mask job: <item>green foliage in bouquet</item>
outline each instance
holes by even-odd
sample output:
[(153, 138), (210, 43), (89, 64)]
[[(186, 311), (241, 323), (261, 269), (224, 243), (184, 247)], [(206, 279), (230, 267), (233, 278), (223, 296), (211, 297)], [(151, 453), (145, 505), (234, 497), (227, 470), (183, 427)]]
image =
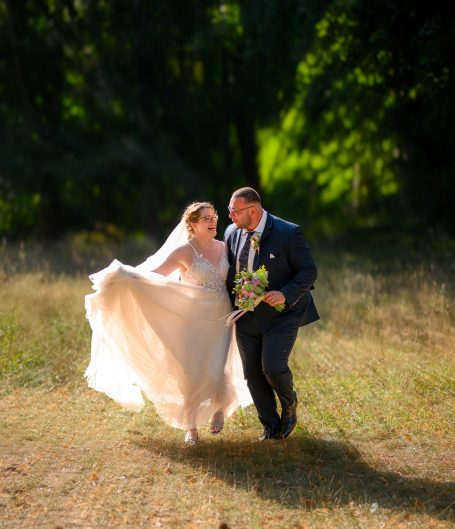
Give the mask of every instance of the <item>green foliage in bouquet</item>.
[[(235, 305), (243, 310), (249, 311), (253, 311), (255, 307), (262, 299), (265, 294), (266, 289), (269, 285), (268, 276), (268, 272), (264, 265), (255, 271), (247, 271), (243, 270), (237, 273), (234, 280), (235, 284), (233, 292), (236, 296), (235, 301)], [(274, 305), (275, 309), (280, 312), (286, 308), (284, 304)]]

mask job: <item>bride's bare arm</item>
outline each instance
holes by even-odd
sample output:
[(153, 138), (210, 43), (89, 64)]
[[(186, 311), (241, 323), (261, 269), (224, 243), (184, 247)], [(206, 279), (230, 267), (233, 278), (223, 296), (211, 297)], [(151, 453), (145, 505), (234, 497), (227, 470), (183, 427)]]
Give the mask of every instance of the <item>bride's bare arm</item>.
[(193, 254), (192, 249), (187, 244), (180, 247), (173, 251), (161, 265), (152, 271), (152, 272), (160, 274), (166, 276), (178, 269), (182, 272), (185, 272), (191, 265)]

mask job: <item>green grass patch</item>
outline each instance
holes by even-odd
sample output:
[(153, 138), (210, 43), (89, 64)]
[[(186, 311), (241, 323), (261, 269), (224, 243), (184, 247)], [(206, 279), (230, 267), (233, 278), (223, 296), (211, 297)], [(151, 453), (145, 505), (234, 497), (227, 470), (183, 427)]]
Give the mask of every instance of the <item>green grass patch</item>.
[(183, 444), (183, 432), (164, 425), (149, 402), (141, 414), (124, 411), (105, 396), (86, 389), (83, 373), (89, 361), (91, 333), (85, 317), (84, 295), (92, 291), (86, 273), (58, 274), (51, 262), (30, 272), (0, 268), (3, 279), (0, 297), (0, 526), (7, 528), (37, 527), (44, 528), (202, 528), (260, 529), (426, 528), (455, 528), (455, 434), (454, 430), (455, 386), (454, 265), (450, 259), (370, 262), (342, 254), (321, 256), (319, 278), (314, 293), (322, 320), (302, 330), (290, 359), (300, 400), (298, 428), (286, 442), (254, 443), (260, 428), (253, 406), (232, 415), (220, 436), (210, 436), (208, 429), (201, 431), (202, 444), (189, 450)]

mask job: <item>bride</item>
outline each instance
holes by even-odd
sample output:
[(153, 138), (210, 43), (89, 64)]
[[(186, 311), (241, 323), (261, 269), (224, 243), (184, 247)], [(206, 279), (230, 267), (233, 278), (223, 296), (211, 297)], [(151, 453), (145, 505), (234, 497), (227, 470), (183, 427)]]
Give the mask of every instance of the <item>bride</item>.
[(210, 421), (210, 430), (214, 435), (222, 430), (226, 418), (240, 406), (248, 405), (251, 400), (243, 375), (241, 363), (232, 329), (225, 326), (225, 317), (231, 308), (225, 284), (228, 266), (224, 243), (215, 239), (218, 216), (210, 202), (196, 202), (186, 207), (181, 221), (158, 252), (136, 267), (124, 265), (115, 259), (106, 269), (90, 276), (95, 293), (85, 297), (86, 313), (92, 329), (91, 361), (86, 371), (88, 386), (106, 394), (127, 408), (139, 411), (144, 405), (143, 394), (153, 402), (158, 413), (166, 423), (174, 427), (186, 430), (185, 443), (191, 445), (198, 443), (198, 427)]

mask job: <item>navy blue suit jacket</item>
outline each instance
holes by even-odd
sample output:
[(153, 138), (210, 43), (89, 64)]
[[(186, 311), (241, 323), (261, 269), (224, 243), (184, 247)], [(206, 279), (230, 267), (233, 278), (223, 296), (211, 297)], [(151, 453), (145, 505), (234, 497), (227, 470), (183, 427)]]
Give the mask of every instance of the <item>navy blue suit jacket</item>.
[[(317, 269), (307, 243), (299, 226), (279, 218), (268, 213), (265, 227), (261, 237), (259, 251), (255, 254), (253, 270), (264, 265), (268, 271), (269, 286), (267, 290), (280, 290), (286, 298), (286, 307), (284, 311), (279, 312), (266, 303), (262, 302), (255, 308), (254, 313), (258, 327), (262, 333), (294, 328), (308, 324), (320, 319), (310, 292), (317, 277)], [(234, 305), (234, 297), (232, 293), (236, 271), (236, 260), (239, 249), (241, 231), (232, 224), (227, 229), (225, 233), (225, 240), (228, 250), (229, 269), (226, 282), (228, 291)]]

